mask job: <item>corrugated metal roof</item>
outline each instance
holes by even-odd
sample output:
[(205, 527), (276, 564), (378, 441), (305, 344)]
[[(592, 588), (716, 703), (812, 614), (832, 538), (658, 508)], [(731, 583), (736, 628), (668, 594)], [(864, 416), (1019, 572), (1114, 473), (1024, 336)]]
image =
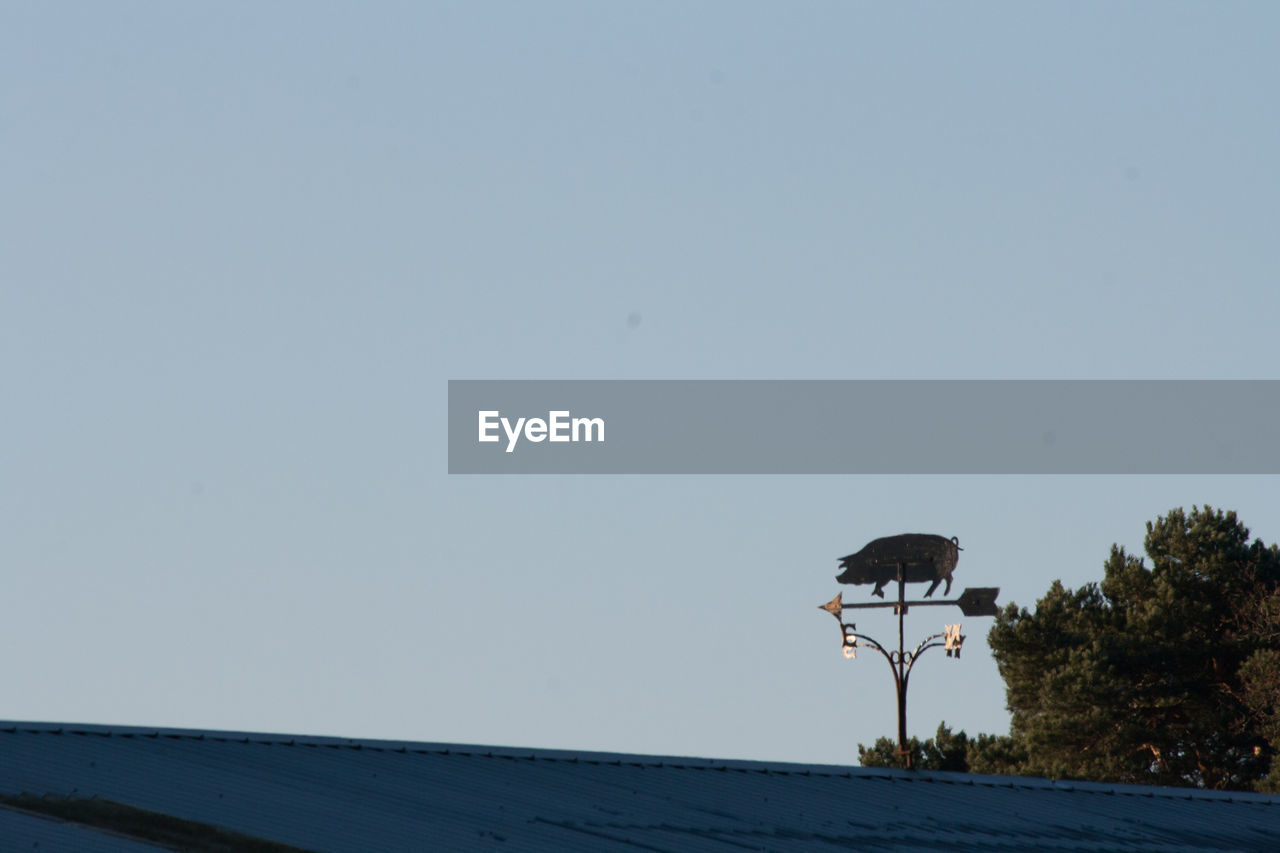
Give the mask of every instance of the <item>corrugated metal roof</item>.
[(0, 792), (103, 798), (317, 851), (530, 849), (715, 851), (910, 850), (1280, 850), (1280, 798), (1263, 795), (893, 770), (438, 744), (98, 726), (0, 722)]
[(5, 851), (29, 850), (38, 853), (83, 853), (88, 850), (97, 853), (158, 853), (162, 848), (56, 820), (32, 815), (0, 806), (0, 841)]

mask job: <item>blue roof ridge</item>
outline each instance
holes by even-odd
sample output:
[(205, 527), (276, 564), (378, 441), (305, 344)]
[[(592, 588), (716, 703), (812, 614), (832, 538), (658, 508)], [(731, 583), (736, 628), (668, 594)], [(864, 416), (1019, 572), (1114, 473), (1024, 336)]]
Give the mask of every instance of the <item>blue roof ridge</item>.
[(891, 783), (926, 783), (1047, 790), (1170, 799), (1235, 801), (1280, 806), (1280, 796), (1260, 793), (993, 775), (940, 771), (910, 771), (888, 768), (790, 763), (786, 762), (651, 755), (590, 751), (368, 739), (322, 736), (97, 724), (0, 721), (0, 733), (190, 740), (264, 745), (269, 746), (342, 748), (393, 753), (526, 760), (538, 760), (661, 769), (755, 772), (775, 776), (808, 776), (874, 779)]

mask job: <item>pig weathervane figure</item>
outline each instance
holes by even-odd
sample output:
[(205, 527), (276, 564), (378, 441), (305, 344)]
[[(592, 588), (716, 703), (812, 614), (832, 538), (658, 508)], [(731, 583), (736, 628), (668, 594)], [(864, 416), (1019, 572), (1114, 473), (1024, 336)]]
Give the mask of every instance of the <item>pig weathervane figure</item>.
[[(832, 614), (841, 625), (843, 654), (853, 660), (859, 647), (873, 649), (883, 655), (890, 665), (896, 688), (898, 719), (898, 752), (906, 768), (911, 769), (911, 755), (907, 748), (906, 723), (906, 706), (908, 679), (914, 663), (925, 650), (942, 645), (948, 657), (959, 657), (964, 638), (959, 624), (945, 625), (943, 633), (931, 635), (920, 642), (913, 651), (905, 651), (903, 619), (911, 606), (958, 605), (965, 616), (994, 616), (999, 612), (995, 602), (999, 588), (968, 588), (955, 600), (906, 601), (904, 588), (907, 583), (930, 582), (924, 598), (929, 598), (941, 583), (945, 582), (944, 595), (949, 593), (960, 550), (958, 538), (909, 533), (873, 540), (858, 552), (841, 558), (838, 582), (849, 584), (874, 584), (872, 595), (884, 598), (883, 586), (896, 580), (898, 588), (897, 601), (844, 604), (841, 593), (819, 608)], [(887, 649), (872, 637), (858, 632), (855, 624), (843, 622), (843, 610), (892, 607), (898, 618), (898, 649)]]

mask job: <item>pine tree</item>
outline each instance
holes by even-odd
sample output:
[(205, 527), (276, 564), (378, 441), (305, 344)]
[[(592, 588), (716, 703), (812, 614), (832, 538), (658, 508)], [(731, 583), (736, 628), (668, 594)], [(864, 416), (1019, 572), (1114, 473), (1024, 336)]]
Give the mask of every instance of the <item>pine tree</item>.
[(1019, 772), (1041, 776), (1234, 789), (1254, 787), (1267, 774), (1274, 751), (1276, 715), (1275, 674), (1280, 657), (1275, 629), (1267, 629), (1269, 612), (1259, 604), (1274, 598), (1280, 577), (1280, 551), (1253, 541), (1234, 513), (1205, 507), (1186, 514), (1179, 508), (1147, 526), (1145, 549), (1152, 565), (1113, 546), (1103, 581), (1071, 592), (1056, 581), (1032, 614), (1011, 604), (999, 616), (988, 637), (1006, 684), (1014, 738), (1027, 752)]

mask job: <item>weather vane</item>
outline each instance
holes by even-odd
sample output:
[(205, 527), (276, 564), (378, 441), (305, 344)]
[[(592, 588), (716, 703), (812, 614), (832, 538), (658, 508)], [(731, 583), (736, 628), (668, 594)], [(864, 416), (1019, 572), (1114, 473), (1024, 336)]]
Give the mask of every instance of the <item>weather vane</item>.
[[(995, 602), (999, 588), (967, 588), (954, 600), (906, 601), (905, 584), (930, 582), (924, 598), (929, 598), (945, 580), (944, 595), (949, 593), (960, 550), (958, 539), (931, 534), (903, 534), (874, 540), (858, 552), (840, 559), (841, 572), (835, 579), (844, 584), (874, 584), (873, 595), (883, 598), (885, 584), (896, 581), (898, 588), (897, 601), (844, 604), (841, 593), (820, 608), (832, 614), (841, 625), (843, 652), (846, 658), (854, 659), (858, 648), (871, 648), (882, 654), (889, 663), (896, 687), (898, 719), (898, 752), (907, 768), (911, 768), (911, 755), (907, 748), (906, 723), (906, 702), (909, 675), (915, 662), (925, 650), (942, 645), (948, 656), (958, 659), (964, 639), (960, 624), (944, 625), (944, 632), (924, 638), (912, 651), (905, 651), (903, 619), (911, 606), (958, 605), (965, 616), (994, 616), (999, 612)], [(843, 622), (842, 614), (846, 609), (892, 607), (898, 618), (898, 650), (887, 649), (872, 637), (858, 632), (855, 624)]]

